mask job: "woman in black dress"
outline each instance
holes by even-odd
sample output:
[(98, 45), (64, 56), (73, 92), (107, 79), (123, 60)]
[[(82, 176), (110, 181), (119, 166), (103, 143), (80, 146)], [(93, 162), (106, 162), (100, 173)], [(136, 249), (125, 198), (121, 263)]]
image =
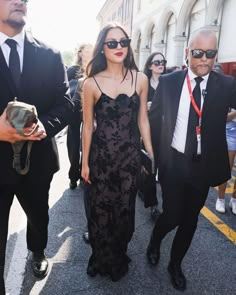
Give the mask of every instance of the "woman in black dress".
[(94, 276), (98, 273), (102, 275), (110, 275), (113, 281), (117, 281), (127, 273), (130, 260), (126, 253), (129, 242), (134, 232), (135, 202), (137, 190), (136, 177), (140, 167), (140, 133), (147, 151), (153, 158), (153, 152), (151, 144), (149, 123), (147, 113), (148, 78), (142, 73), (138, 72), (134, 60), (129, 37), (122, 27), (116, 24), (109, 24), (100, 31), (95, 47), (92, 60), (87, 67), (87, 73), (88, 77), (85, 81), (83, 87), (83, 121), (82, 146), (83, 151), (82, 168), (82, 176), (86, 182), (91, 183), (91, 207), (89, 225), (89, 238), (92, 249), (92, 254), (89, 260), (87, 272), (90, 276)]
[[(159, 52), (152, 52), (147, 59), (144, 68), (144, 72), (148, 78), (148, 96), (147, 100), (148, 110), (150, 109), (153, 97), (155, 92), (158, 85), (160, 75), (165, 74), (166, 72), (166, 64), (167, 62), (163, 54)], [(156, 175), (152, 174), (148, 175), (141, 169), (141, 174), (139, 184), (140, 182), (138, 195), (144, 200), (144, 204), (145, 208), (150, 207), (150, 212), (151, 216), (154, 220), (158, 217), (160, 213), (157, 206), (158, 204), (157, 198), (156, 179)]]

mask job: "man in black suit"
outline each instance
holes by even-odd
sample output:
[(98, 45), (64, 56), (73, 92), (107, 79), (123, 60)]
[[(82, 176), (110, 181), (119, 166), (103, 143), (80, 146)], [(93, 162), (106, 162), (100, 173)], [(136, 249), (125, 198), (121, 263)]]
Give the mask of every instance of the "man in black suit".
[[(5, 294), (5, 289), (3, 276), (8, 228), (9, 211), (15, 194), (27, 216), (27, 246), (32, 253), (32, 266), (34, 274), (41, 279), (48, 273), (48, 262), (44, 253), (47, 243), (48, 236), (47, 231), (49, 218), (48, 213), (48, 199), (50, 184), (54, 174), (59, 168), (58, 153), (54, 135), (66, 126), (72, 113), (73, 105), (68, 95), (68, 83), (65, 70), (60, 53), (48, 47), (24, 31), (25, 17), (27, 9), (25, 1), (19, 0), (0, 0), (0, 119), (0, 295)], [(5, 109), (9, 101), (12, 101), (15, 96), (19, 100), (36, 106), (39, 117), (39, 128), (33, 135), (26, 137), (19, 135), (6, 119), (6, 113)], [(12, 167), (13, 155), (12, 143), (20, 141), (26, 141), (22, 153), (22, 159), (24, 161), (28, 139), (34, 141), (32, 146), (29, 172), (25, 175), (18, 174)], [(19, 80), (15, 79), (15, 74), (19, 71)], [(11, 43), (15, 44), (15, 48), (10, 47)], [(11, 55), (14, 50), (14, 60)], [(11, 69), (12, 64), (14, 68), (12, 73)]]
[(181, 268), (182, 261), (190, 245), (196, 229), (199, 213), (204, 205), (210, 186), (216, 186), (226, 181), (231, 177), (230, 171), (225, 132), (226, 119), (229, 107), (236, 108), (236, 83), (234, 78), (221, 74), (212, 71), (217, 52), (217, 39), (214, 32), (206, 29), (198, 29), (190, 38), (186, 54), (188, 61), (188, 69), (161, 76), (159, 82), (150, 111), (150, 123), (156, 163), (163, 196), (163, 212), (155, 224), (147, 250), (149, 264), (156, 265), (159, 260), (161, 242), (168, 232), (178, 227), (173, 241), (168, 269), (173, 286), (179, 290), (186, 290), (186, 279)]

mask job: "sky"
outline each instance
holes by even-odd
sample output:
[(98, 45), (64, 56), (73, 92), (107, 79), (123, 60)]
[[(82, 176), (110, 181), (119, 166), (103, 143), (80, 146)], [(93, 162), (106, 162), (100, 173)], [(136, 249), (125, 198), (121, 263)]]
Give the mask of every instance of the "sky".
[(106, 0), (33, 0), (29, 0), (28, 7), (27, 27), (30, 28), (34, 36), (35, 37), (62, 51), (71, 50), (75, 49), (79, 43), (89, 42), (94, 44), (99, 30), (99, 25), (95, 18)]

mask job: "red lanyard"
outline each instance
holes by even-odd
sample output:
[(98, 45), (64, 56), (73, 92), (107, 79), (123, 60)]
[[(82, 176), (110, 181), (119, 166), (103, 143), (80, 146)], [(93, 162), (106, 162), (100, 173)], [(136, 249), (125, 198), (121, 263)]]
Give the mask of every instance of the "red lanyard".
[(194, 109), (199, 117), (199, 121), (201, 121), (202, 115), (202, 106), (200, 110), (199, 107), (197, 105), (192, 93), (192, 90), (190, 81), (189, 74), (187, 74), (187, 84), (190, 98), (192, 105)]

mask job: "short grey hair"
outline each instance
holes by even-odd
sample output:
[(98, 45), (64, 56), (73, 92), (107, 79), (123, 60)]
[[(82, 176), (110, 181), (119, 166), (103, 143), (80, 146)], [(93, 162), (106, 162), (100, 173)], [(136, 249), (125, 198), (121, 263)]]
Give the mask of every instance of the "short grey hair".
[(195, 40), (197, 36), (202, 35), (204, 35), (206, 37), (214, 37), (216, 40), (216, 48), (217, 46), (217, 37), (215, 31), (212, 30), (207, 28), (200, 28), (192, 32), (188, 41), (188, 47), (190, 48), (192, 44)]

